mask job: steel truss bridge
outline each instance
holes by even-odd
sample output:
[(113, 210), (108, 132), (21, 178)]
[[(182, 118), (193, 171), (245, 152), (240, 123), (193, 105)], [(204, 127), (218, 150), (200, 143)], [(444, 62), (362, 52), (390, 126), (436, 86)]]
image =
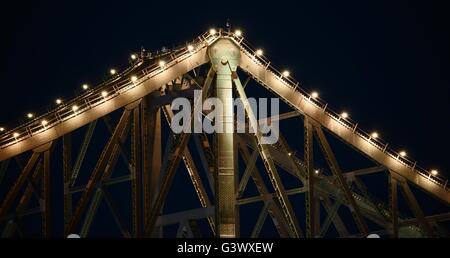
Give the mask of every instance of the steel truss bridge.
[[(440, 224), (450, 219), (450, 212), (426, 216), (411, 188), (420, 189), (448, 209), (450, 194), (447, 181), (438, 174), (422, 168), (414, 161), (392, 149), (381, 138), (363, 131), (354, 121), (335, 112), (316, 95), (306, 91), (288, 74), (279, 72), (263, 54), (250, 46), (240, 33), (219, 29), (204, 33), (189, 43), (159, 53), (134, 55), (128, 67), (105, 82), (37, 117), (18, 127), (0, 132), (0, 184), (5, 191), (0, 209), (2, 237), (27, 237), (25, 223), (28, 217), (40, 216), (39, 230), (43, 237), (57, 236), (62, 237), (75, 233), (87, 238), (100, 203), (105, 201), (123, 237), (162, 237), (166, 225), (177, 225), (176, 237), (197, 237), (205, 235), (220, 237), (240, 237), (240, 207), (258, 202), (263, 204), (259, 215), (245, 223), (254, 225), (250, 237), (258, 237), (267, 220), (271, 221), (280, 237), (324, 237), (333, 226), (340, 237), (364, 237), (371, 233), (395, 237), (431, 237), (446, 236), (447, 232)], [(194, 89), (201, 89), (203, 98), (214, 96), (224, 101), (224, 113), (218, 118), (228, 129), (234, 125), (233, 109), (228, 99), (234, 95), (243, 99), (249, 126), (257, 130), (260, 124), (249, 106), (245, 88), (253, 80), (286, 103), (293, 110), (271, 119), (283, 120), (298, 117), (303, 120), (303, 152), (295, 152), (281, 132), (277, 144), (262, 144), (262, 132), (237, 134), (229, 131), (212, 135), (202, 133), (167, 133), (167, 140), (163, 140), (164, 120), (169, 124), (174, 114), (170, 107), (172, 100), (180, 96), (192, 99)], [(163, 215), (163, 208), (180, 163), (184, 165), (199, 201), (199, 208)], [(333, 136), (374, 162), (375, 166), (347, 172), (343, 172), (328, 140)], [(376, 198), (360, 178), (373, 173), (383, 174), (389, 179), (384, 189), (390, 193), (384, 202)], [(111, 186), (129, 183), (131, 202), (129, 215), (125, 217), (111, 191)], [(101, 124), (105, 125), (109, 133), (97, 158), (88, 156), (88, 150), (96, 141), (96, 128)], [(314, 154), (315, 144), (322, 153), (329, 168), (317, 171)], [(290, 196), (304, 194), (305, 213), (295, 212), (296, 203), (292, 203)], [(60, 197), (63, 219), (51, 219), (57, 212), (51, 209), (56, 195)], [(279, 173), (289, 173), (299, 187), (287, 189)], [(244, 193), (249, 182), (253, 182), (258, 192), (256, 196), (245, 197)], [(398, 209), (399, 201), (405, 201), (413, 216), (405, 216)], [(124, 161), (126, 174), (113, 176), (120, 159)], [(82, 140), (73, 145), (72, 139), (77, 132)], [(89, 159), (94, 160), (92, 170), (84, 168)], [(349, 220), (356, 225), (356, 231), (348, 228)], [(118, 114), (117, 123), (112, 123), (111, 114)], [(200, 220), (205, 222), (207, 233), (199, 225)], [(179, 192), (178, 201), (183, 202), (183, 193)], [(343, 210), (352, 215), (343, 218)], [(238, 161), (246, 165), (239, 170)], [(263, 166), (256, 165), (259, 158)]]

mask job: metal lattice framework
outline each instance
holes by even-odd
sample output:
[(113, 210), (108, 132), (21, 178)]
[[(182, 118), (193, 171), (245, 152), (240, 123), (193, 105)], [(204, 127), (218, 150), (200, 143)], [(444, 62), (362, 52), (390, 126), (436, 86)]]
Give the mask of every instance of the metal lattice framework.
[[(263, 205), (250, 236), (258, 237), (268, 216), (281, 237), (324, 237), (333, 225), (340, 237), (364, 237), (371, 232), (396, 237), (433, 237), (445, 234), (438, 223), (450, 219), (450, 213), (425, 215), (410, 186), (417, 187), (449, 207), (450, 195), (447, 180), (422, 168), (414, 161), (390, 148), (383, 140), (362, 130), (357, 123), (332, 111), (324, 101), (302, 89), (299, 83), (288, 75), (280, 72), (239, 34), (220, 29), (204, 33), (191, 42), (172, 49), (151, 55), (143, 53), (131, 62), (130, 66), (104, 83), (20, 126), (0, 134), (0, 184), (6, 177), (14, 177), (13, 182), (4, 196), (0, 209), (0, 221), (3, 226), (2, 237), (26, 236), (23, 219), (34, 214), (41, 214), (42, 237), (49, 237), (55, 232), (52, 217), (52, 197), (63, 194), (64, 235), (76, 233), (87, 237), (101, 202), (105, 201), (123, 237), (153, 237), (164, 236), (164, 226), (178, 224), (177, 237), (198, 237), (204, 235), (198, 221), (206, 219), (210, 235), (220, 237), (240, 237), (240, 224), (239, 207), (261, 201)], [(169, 124), (174, 114), (170, 107), (171, 101), (178, 97), (193, 98), (193, 89), (202, 89), (202, 99), (212, 95), (224, 100), (235, 94), (243, 101), (249, 125), (255, 133), (238, 133), (226, 131), (212, 136), (203, 133), (169, 133), (163, 150), (163, 120)], [(249, 105), (245, 89), (252, 79), (291, 107), (293, 111), (271, 118), (281, 120), (297, 117), (303, 118), (303, 155), (297, 155), (281, 133), (277, 144), (263, 144), (258, 120)], [(163, 208), (180, 163), (184, 164), (201, 206), (201, 208), (163, 215)], [(377, 164), (371, 167), (343, 173), (326, 135), (334, 136)], [(386, 204), (376, 199), (361, 179), (364, 175), (383, 172), (388, 178), (389, 199)], [(84, 165), (97, 127), (104, 124), (110, 134), (92, 170), (88, 172)], [(124, 216), (109, 187), (127, 182), (131, 185), (131, 215)], [(321, 151), (328, 166), (327, 172), (315, 170), (314, 139)], [(410, 218), (401, 214), (398, 208), (398, 185), (402, 189), (403, 195), (414, 216)], [(288, 197), (299, 194), (305, 195), (305, 214), (295, 213), (296, 206)], [(286, 189), (279, 172), (291, 174), (300, 187)], [(347, 226), (349, 218), (341, 218), (342, 209), (348, 209), (358, 232), (351, 232)], [(78, 153), (72, 145), (72, 133), (84, 131)], [(258, 196), (243, 197), (250, 180), (256, 187)], [(125, 166), (125, 175), (112, 176), (121, 159)], [(230, 126), (234, 123), (232, 111), (219, 118)], [(62, 171), (52, 170), (52, 159), (62, 161)], [(190, 140), (194, 143), (197, 158), (193, 157), (189, 145)], [(62, 194), (51, 188), (57, 184), (64, 185)], [(62, 182), (55, 182), (55, 173), (62, 174)], [(238, 70), (248, 76), (242, 84)], [(239, 174), (238, 159), (246, 165)], [(37, 199), (37, 208), (31, 208), (33, 197)], [(13, 162), (20, 172), (12, 172)], [(192, 124), (200, 118), (191, 115)], [(301, 218), (305, 221), (305, 229), (301, 229)], [(112, 119), (113, 114), (119, 115), (118, 119)], [(259, 159), (264, 166), (256, 165)], [(326, 213), (321, 215), (321, 206)], [(369, 226), (368, 221), (378, 227)], [(118, 120), (113, 127), (112, 120)], [(86, 183), (80, 183), (85, 176)]]

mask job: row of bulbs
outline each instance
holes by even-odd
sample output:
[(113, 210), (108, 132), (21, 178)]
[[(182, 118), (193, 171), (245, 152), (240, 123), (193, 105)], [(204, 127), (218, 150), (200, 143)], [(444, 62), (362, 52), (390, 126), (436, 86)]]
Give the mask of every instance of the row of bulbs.
[[(339, 119), (347, 119), (350, 115), (345, 111), (340, 114)], [(370, 134), (370, 139), (377, 139), (379, 136), (378, 132), (375, 131)], [(262, 49), (257, 49), (254, 53), (258, 56), (262, 56), (264, 52)], [(309, 95), (316, 100), (319, 96), (318, 92), (315, 91)], [(283, 70), (282, 75), (285, 77), (289, 77), (291, 73), (287, 70)], [(235, 30), (234, 35), (240, 37), (242, 36), (242, 30)], [(164, 60), (160, 60), (158, 64), (162, 69), (166, 64)], [(218, 32), (213, 28), (209, 30), (210, 35), (214, 35)], [(195, 49), (193, 45), (188, 45), (187, 48), (188, 51), (191, 52)], [(400, 157), (404, 157), (408, 154), (403, 150), (399, 152)], [(101, 91), (101, 97), (105, 98), (109, 94), (105, 91)], [(58, 106), (63, 103), (62, 99), (58, 98), (55, 101)], [(110, 69), (110, 74), (114, 75), (118, 74), (116, 69)], [(82, 86), (83, 90), (89, 90), (89, 85), (84, 83)], [(434, 169), (430, 171), (432, 175), (438, 175), (438, 170)], [(139, 57), (135, 54), (133, 54), (129, 57), (133, 60), (135, 60)], [(41, 123), (44, 127), (48, 124), (48, 120), (42, 120)], [(27, 116), (30, 119), (34, 118), (34, 113), (28, 113)], [(75, 112), (80, 108), (76, 105), (72, 106), (73, 111)], [(131, 76), (131, 81), (133, 82), (137, 81), (137, 76)], [(20, 135), (17, 133), (13, 133), (14, 138), (16, 138)], [(6, 131), (4, 127), (0, 127), (0, 132)], [(318, 174), (320, 170), (315, 170), (315, 173)], [(292, 154), (288, 152), (289, 156)]]
[[(340, 114), (339, 120), (340, 119), (345, 119), (349, 118), (349, 114), (345, 111)], [(379, 136), (378, 132), (374, 131), (375, 132), (370, 133), (370, 137), (369, 140), (372, 139), (377, 139)], [(319, 93), (315, 91), (310, 94), (310, 95), (313, 99), (317, 99), (319, 97)], [(262, 49), (256, 49), (255, 54), (257, 56), (262, 56), (264, 52), (263, 51)], [(281, 74), (285, 77), (289, 77), (291, 73), (287, 70), (283, 70)], [(403, 157), (407, 157), (407, 153), (404, 149), (399, 152), (399, 156)], [(242, 31), (240, 30), (235, 30), (234, 35), (240, 37), (242, 36)], [(435, 169), (431, 169), (430, 173), (435, 176), (438, 175), (438, 171)], [(214, 29), (210, 29), (209, 34), (214, 35), (218, 32)], [(315, 174), (319, 174), (319, 170), (314, 170)], [(288, 155), (290, 156), (293, 154), (289, 152)]]
[[(159, 67), (164, 68), (166, 64), (165, 60), (160, 60), (158, 63)], [(58, 98), (54, 101), (57, 105), (61, 105), (64, 101), (60, 98)], [(117, 75), (117, 70), (113, 68), (109, 71), (112, 76)], [(87, 84), (86, 83), (81, 86), (83, 90), (87, 90), (91, 87)], [(32, 113), (27, 113), (27, 115), (26, 115), (28, 119), (32, 119), (36, 116)], [(188, 51), (191, 52), (195, 49), (193, 45), (188, 45), (187, 48)], [(138, 56), (135, 54), (131, 54), (130, 56), (131, 60), (137, 60)], [(136, 82), (138, 80), (137, 76), (131, 76), (131, 80), (132, 82)], [(102, 91), (100, 95), (104, 98), (109, 94), (105, 91)], [(73, 105), (71, 109), (75, 112), (80, 108), (76, 105)], [(44, 127), (48, 124), (48, 120), (42, 120), (41, 123)], [(6, 131), (5, 127), (0, 127), (0, 133)], [(16, 138), (20, 135), (17, 133), (13, 133), (14, 138)]]

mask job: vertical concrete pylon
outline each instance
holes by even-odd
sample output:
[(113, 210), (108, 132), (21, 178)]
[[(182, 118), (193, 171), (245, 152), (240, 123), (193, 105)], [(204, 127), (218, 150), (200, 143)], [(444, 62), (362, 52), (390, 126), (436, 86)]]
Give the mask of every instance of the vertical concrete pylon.
[(238, 208), (235, 201), (236, 183), (238, 179), (237, 164), (236, 142), (234, 132), (234, 115), (232, 81), (232, 77), (236, 71), (240, 58), (240, 49), (230, 40), (222, 37), (209, 47), (208, 52), (213, 68), (216, 72), (216, 97), (223, 103), (222, 110), (216, 117), (216, 123), (222, 126), (223, 132), (216, 132), (215, 148), (216, 166), (215, 171), (216, 221), (216, 232), (218, 237), (223, 238), (231, 238), (239, 236), (239, 229)]

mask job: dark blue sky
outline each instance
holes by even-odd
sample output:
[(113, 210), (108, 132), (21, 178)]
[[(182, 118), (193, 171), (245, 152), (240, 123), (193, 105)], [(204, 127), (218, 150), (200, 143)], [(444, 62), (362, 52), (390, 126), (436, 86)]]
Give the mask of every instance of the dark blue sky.
[(130, 1), (110, 2), (91, 1), (83, 3), (75, 0), (71, 3), (24, 1), (0, 9), (1, 38), (0, 43), (0, 75), (1, 81), (0, 126), (11, 127), (24, 120), (27, 111), (41, 112), (52, 105), (56, 97), (71, 98), (83, 82), (95, 84), (107, 77), (107, 71), (112, 67), (124, 67), (130, 54), (142, 46), (150, 50), (171, 46), (193, 38), (212, 26), (222, 26), (229, 17), (233, 26), (242, 29), (245, 37), (256, 46), (262, 47), (269, 59), (278, 66), (289, 69), (293, 77), (301, 81), (307, 90), (316, 90), (336, 111), (345, 110), (364, 128), (377, 130), (393, 148), (404, 149), (425, 168), (436, 168), (448, 177), (450, 164), (448, 153), (450, 125), (449, 92), (450, 41), (448, 8), (439, 1), (263, 1), (222, 2), (222, 6), (216, 6), (218, 1), (197, 2), (189, 1), (150, 1), (134, 2)]

